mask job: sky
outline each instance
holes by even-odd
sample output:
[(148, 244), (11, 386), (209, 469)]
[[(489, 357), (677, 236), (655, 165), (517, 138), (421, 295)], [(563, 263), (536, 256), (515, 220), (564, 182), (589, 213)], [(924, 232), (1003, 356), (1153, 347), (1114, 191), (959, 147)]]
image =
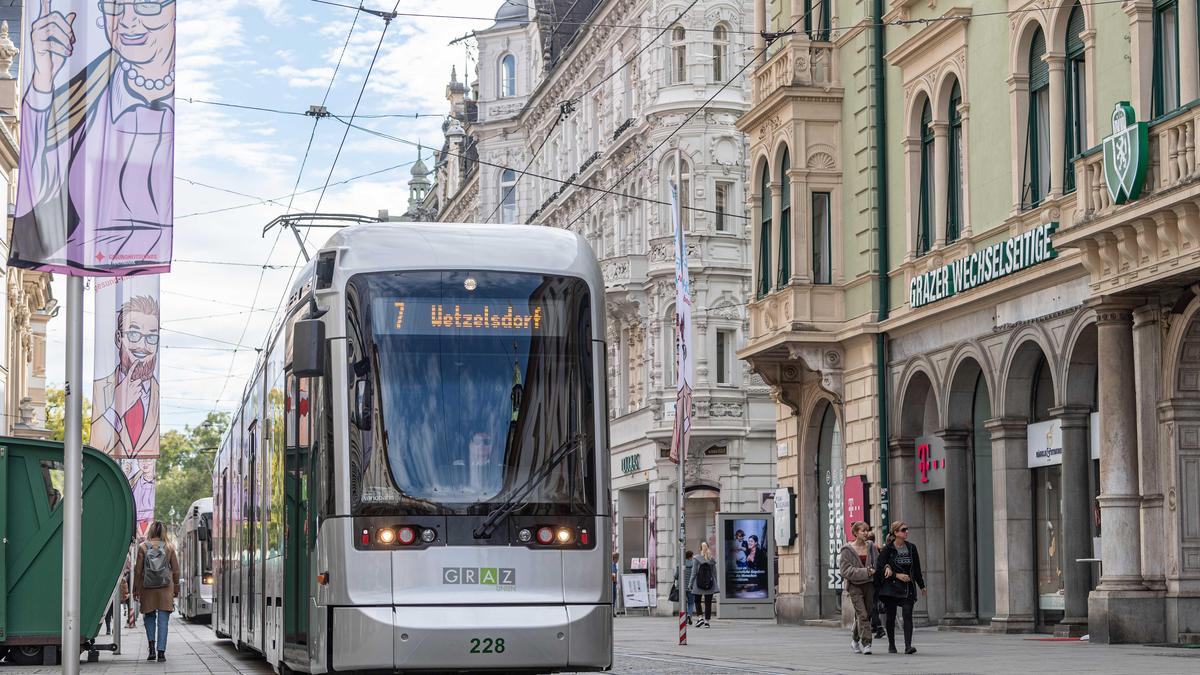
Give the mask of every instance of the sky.
[[(201, 423), (210, 411), (232, 411), (243, 390), (299, 254), (299, 245), (291, 234), (263, 233), (263, 227), (286, 210), (314, 124), (314, 119), (218, 106), (203, 101), (303, 112), (323, 100), (355, 18), (356, 10), (305, 0), (206, 0), (177, 3), (175, 228), (172, 272), (162, 277), (161, 424), (163, 431)], [(474, 73), (473, 43), (449, 45), (450, 40), (492, 24), (489, 20), (399, 17), (391, 22), (364, 92), (362, 85), (385, 23), (380, 17), (360, 14), (326, 103), (329, 112), (348, 118), (361, 91), (360, 115), (447, 113), (445, 90), (452, 66)], [(418, 149), (351, 130), (331, 175), (329, 170), (347, 127), (334, 120), (319, 121), (293, 206), (295, 212), (313, 212), (327, 177), (331, 183), (320, 205), (320, 211), (374, 215), (383, 208), (400, 215), (407, 206), (407, 180)], [(442, 147), (441, 118), (369, 118), (360, 124), (425, 145), (424, 160), (432, 168), (429, 149)], [(400, 0), (398, 11), (492, 17), (503, 0), (456, 0), (452, 3)], [(48, 326), (47, 385), (61, 388), (64, 379), (65, 323), (61, 312)], [(84, 381), (92, 381), (92, 292), (85, 292)], [(329, 236), (331, 230), (311, 229), (308, 243), (310, 254)], [(65, 280), (54, 278), (54, 296), (65, 303)], [(365, 6), (389, 10), (396, 0), (366, 0)], [(336, 183), (399, 165), (403, 166), (343, 184)]]

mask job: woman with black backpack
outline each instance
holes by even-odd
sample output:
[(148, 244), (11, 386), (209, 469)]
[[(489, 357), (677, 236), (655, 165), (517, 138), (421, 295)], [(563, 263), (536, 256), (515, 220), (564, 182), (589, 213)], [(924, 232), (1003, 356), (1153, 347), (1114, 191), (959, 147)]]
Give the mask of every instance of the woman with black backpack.
[(700, 552), (694, 562), (694, 571), (692, 575), (690, 592), (696, 596), (696, 604), (703, 606), (703, 617), (696, 623), (696, 627), (710, 627), (710, 622), (713, 597), (719, 590), (717, 578), (717, 563), (711, 554), (708, 542), (702, 541), (700, 545)]
[(913, 613), (918, 587), (923, 595), (927, 595), (917, 547), (908, 541), (908, 525), (902, 521), (891, 523), (890, 530), (892, 537), (879, 556), (876, 569), (876, 583), (886, 609), (885, 627), (889, 643), (889, 653), (897, 653), (895, 641), (895, 624), (897, 608), (902, 608), (904, 624), (905, 654), (915, 654), (917, 650), (912, 646), (913, 628)]
[(134, 575), (133, 595), (139, 601), (149, 644), (148, 661), (164, 662), (167, 638), (169, 617), (174, 608), (174, 600), (178, 595), (180, 568), (174, 547), (165, 541), (166, 529), (162, 522), (156, 521), (148, 527), (146, 540), (138, 546)]

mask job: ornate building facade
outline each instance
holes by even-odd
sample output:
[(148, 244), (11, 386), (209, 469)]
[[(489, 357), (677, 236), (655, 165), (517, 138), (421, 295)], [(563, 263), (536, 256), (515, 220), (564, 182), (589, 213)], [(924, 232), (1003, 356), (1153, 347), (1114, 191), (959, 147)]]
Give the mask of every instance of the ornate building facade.
[[(750, 3), (740, 0), (702, 0), (693, 5), (677, 0), (556, 1), (528, 4), (504, 3), (492, 28), (478, 33), (479, 65), (475, 119), (462, 127), (448, 125), (447, 147), (474, 147), (474, 172), (441, 192), (440, 220), (539, 224), (573, 230), (588, 238), (602, 263), (607, 297), (612, 466), (617, 547), (626, 570), (645, 559), (660, 610), (670, 612), (666, 597), (674, 564), (676, 529), (676, 468), (667, 458), (675, 412), (674, 317), (675, 288), (668, 190), (677, 149), (682, 157), (681, 194), (694, 299), (696, 381), (694, 423), (685, 479), (688, 549), (696, 550), (702, 539), (716, 545), (716, 512), (761, 512), (764, 497), (775, 485), (773, 410), (767, 385), (738, 362), (734, 351), (747, 334), (745, 299), (751, 290), (749, 228), (743, 211), (746, 156), (745, 138), (735, 125), (749, 105), (749, 83), (737, 74), (747, 59)], [(712, 97), (702, 114), (686, 119)]]
[[(47, 323), (57, 312), (57, 302), (52, 295), (49, 274), (6, 267), (12, 224), (9, 209), (4, 208), (5, 227), (0, 242), (0, 274), (6, 298), (0, 304), (0, 324), (3, 328), (4, 342), (0, 354), (0, 434), (39, 438), (48, 436), (45, 426), (46, 387), (45, 376)], [(20, 8), (19, 3), (0, 14), (0, 110), (14, 111), (19, 109), (19, 83), (15, 76), (18, 50), (13, 38), (19, 38)], [(9, 206), (15, 199), (19, 148), (17, 116), (10, 114), (0, 118), (0, 205)], [(10, 33), (10, 20), (19, 30)]]
[(842, 542), (849, 521), (905, 522), (920, 552), (930, 595), (918, 604), (918, 620), (949, 627), (971, 625), (1006, 632), (1088, 633), (1095, 642), (1192, 642), (1200, 640), (1200, 293), (1200, 175), (1195, 148), (1200, 77), (1196, 0), (1160, 0), (1104, 4), (1062, 0), (1012, 0), (976, 10), (974, 4), (900, 0), (755, 0), (756, 30), (789, 33), (769, 46), (752, 73), (753, 106), (740, 125), (752, 137), (750, 193), (755, 246), (749, 342), (739, 354), (779, 390), (780, 487), (797, 493), (796, 544), (782, 549), (780, 616), (795, 621), (840, 617), (840, 581), (827, 553)]

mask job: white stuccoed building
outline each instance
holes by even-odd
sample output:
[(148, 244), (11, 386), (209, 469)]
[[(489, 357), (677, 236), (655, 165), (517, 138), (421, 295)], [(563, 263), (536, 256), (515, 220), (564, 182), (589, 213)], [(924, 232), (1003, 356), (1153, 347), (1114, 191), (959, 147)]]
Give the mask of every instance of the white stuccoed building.
[[(670, 611), (666, 598), (676, 562), (676, 468), (667, 458), (675, 412), (673, 243), (666, 182), (673, 176), (676, 147), (682, 151), (681, 200), (692, 209), (684, 212), (695, 306), (695, 365), (694, 423), (686, 480), (687, 548), (696, 551), (702, 538), (716, 548), (716, 512), (761, 512), (764, 496), (775, 487), (775, 408), (768, 389), (734, 354), (746, 335), (746, 302), (751, 296), (751, 245), (745, 205), (746, 142), (734, 123), (749, 107), (749, 88), (744, 76), (717, 92), (751, 57), (752, 7), (744, 0), (700, 0), (692, 7), (680, 0), (543, 0), (501, 5), (494, 26), (478, 34), (479, 63), (473, 99), (463, 104), (468, 86), (453, 82), (447, 93), (461, 118), (448, 124), (435, 188), (442, 220), (544, 224), (583, 233), (601, 260), (607, 291), (612, 470), (617, 544), (624, 572), (639, 558), (647, 558), (660, 612)], [(670, 134), (713, 95), (716, 99), (675, 134)], [(520, 173), (543, 142), (526, 176)]]

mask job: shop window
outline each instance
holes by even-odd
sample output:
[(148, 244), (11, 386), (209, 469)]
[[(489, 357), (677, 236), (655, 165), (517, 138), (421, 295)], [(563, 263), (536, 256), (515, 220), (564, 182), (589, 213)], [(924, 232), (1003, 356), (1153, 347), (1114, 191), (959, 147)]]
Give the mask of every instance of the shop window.
[(1179, 40), (1178, 11), (1177, 0), (1156, 0), (1154, 8), (1153, 23), (1154, 43), (1153, 66), (1153, 116), (1157, 117), (1172, 111), (1179, 107), (1179, 89), (1180, 69), (1178, 48)]
[(672, 31), (671, 56), (671, 66), (670, 71), (672, 84), (681, 84), (687, 82), (687, 64), (686, 31), (684, 27), (680, 26), (676, 26)]
[(927, 99), (923, 104), (920, 125), (920, 186), (916, 249), (917, 255), (923, 255), (929, 251), (932, 245), (932, 218), (934, 169), (933, 165), (934, 151), (934, 136), (930, 103)]
[(832, 263), (831, 238), (831, 193), (825, 192), (814, 192), (812, 196), (812, 262), (813, 284), (830, 284), (832, 275), (831, 271)]
[(782, 288), (790, 282), (791, 275), (790, 264), (791, 206), (790, 161), (788, 150), (784, 147), (780, 170), (781, 194), (781, 216), (779, 226), (779, 252), (778, 287)]
[(1086, 63), (1084, 45), (1081, 36), (1085, 29), (1084, 15), (1080, 3), (1076, 2), (1069, 17), (1066, 36), (1067, 68), (1066, 96), (1067, 134), (1065, 146), (1065, 155), (1064, 186), (1065, 192), (1073, 192), (1075, 188), (1074, 162), (1076, 156), (1087, 149), (1087, 122)]
[(1033, 208), (1042, 202), (1050, 191), (1049, 66), (1043, 58), (1046, 52), (1045, 36), (1041, 30), (1037, 29), (1032, 39), (1029, 57), (1029, 93), (1028, 118), (1026, 122), (1026, 131), (1021, 204), (1024, 209)]
[(955, 241), (959, 238), (964, 223), (963, 182), (963, 122), (960, 110), (962, 99), (959, 85), (956, 80), (952, 87), (948, 112), (950, 121), (948, 156), (949, 160), (948, 177), (946, 239), (947, 243)]
[(771, 291), (771, 217), (772, 207), (768, 167), (764, 165), (761, 173), (760, 188), (761, 220), (759, 246), (759, 258), (758, 262), (759, 274), (757, 294), (760, 298), (765, 296)]
[(516, 86), (515, 56), (508, 54), (503, 57), (501, 61), (501, 97), (510, 97), (515, 96)]
[(725, 78), (726, 64), (728, 53), (729, 44), (728, 37), (728, 29), (722, 24), (717, 24), (713, 30), (713, 53), (712, 58), (713, 66), (712, 70), (713, 82), (718, 83), (723, 83)]

